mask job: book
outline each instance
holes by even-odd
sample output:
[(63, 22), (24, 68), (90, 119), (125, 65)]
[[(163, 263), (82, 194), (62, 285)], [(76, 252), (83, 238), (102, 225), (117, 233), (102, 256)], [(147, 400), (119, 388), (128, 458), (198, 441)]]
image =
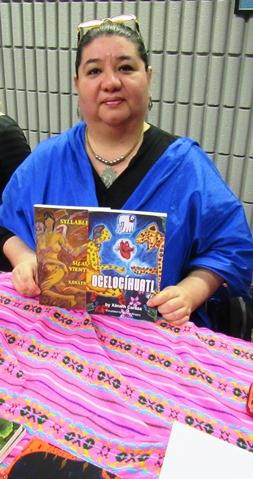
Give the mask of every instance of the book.
[(147, 300), (160, 290), (164, 250), (166, 221), (167, 215), (163, 213), (121, 210), (105, 208), (80, 208), (46, 205), (35, 205), (36, 248), (38, 263), (38, 283), (41, 289), (40, 304), (62, 307), (69, 309), (85, 309), (90, 313), (108, 314), (119, 317), (130, 317), (155, 321), (157, 316), (157, 309), (146, 307)]
[(24, 436), (27, 430), (20, 424), (14, 421), (3, 419), (5, 418), (0, 418), (0, 464)]
[(36, 250), (38, 266), (38, 281), (41, 291), (39, 300), (41, 304), (53, 306), (63, 307), (67, 309), (85, 309), (86, 305), (85, 286), (85, 268), (87, 251), (88, 235), (88, 212), (86, 208), (75, 208), (62, 206), (44, 205), (34, 205), (35, 217), (36, 245)]
[(103, 469), (98, 466), (83, 460), (66, 451), (43, 440), (38, 437), (33, 437), (28, 443), (21, 452), (2, 473), (0, 471), (0, 479), (17, 479), (29, 477), (29, 479), (45, 479), (50, 477), (65, 479), (72, 477), (76, 479), (120, 479), (120, 477)]
[(143, 319), (155, 321), (157, 316), (157, 308), (147, 308), (146, 301), (160, 290), (164, 249), (166, 218), (166, 214), (111, 209), (106, 212), (99, 210), (91, 212), (89, 216), (89, 238), (87, 252), (86, 279), (86, 308), (89, 313), (98, 313), (121, 317), (131, 317), (137, 319)]

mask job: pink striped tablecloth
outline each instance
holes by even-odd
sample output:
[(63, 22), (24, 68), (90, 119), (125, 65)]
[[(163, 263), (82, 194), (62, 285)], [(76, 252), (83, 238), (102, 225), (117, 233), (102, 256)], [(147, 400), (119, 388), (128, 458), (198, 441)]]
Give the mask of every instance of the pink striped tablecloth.
[[(155, 323), (97, 315), (40, 306), (37, 300), (22, 297), (12, 288), (10, 273), (0, 273), (0, 416), (23, 423), (28, 431), (25, 441), (34, 434), (82, 458), (119, 475), (124, 479), (134, 479), (158, 478), (173, 422), (177, 420), (253, 453), (253, 417), (247, 413), (246, 402), (250, 385), (253, 381), (253, 344), (200, 328), (189, 322), (179, 329), (160, 319)], [(15, 455), (15, 450), (0, 467), (6, 468)]]

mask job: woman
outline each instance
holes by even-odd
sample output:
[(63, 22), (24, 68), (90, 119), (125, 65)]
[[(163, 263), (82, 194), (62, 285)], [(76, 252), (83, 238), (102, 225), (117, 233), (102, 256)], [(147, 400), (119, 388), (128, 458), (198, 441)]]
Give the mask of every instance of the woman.
[[(40, 203), (91, 206), (108, 206), (121, 209), (164, 212), (168, 214), (164, 263), (161, 293), (147, 302), (149, 307), (158, 307), (159, 314), (175, 325), (181, 325), (191, 318), (199, 324), (209, 324), (201, 305), (226, 281), (232, 294), (247, 297), (252, 276), (253, 262), (252, 237), (241, 205), (224, 182), (213, 163), (200, 148), (196, 142), (188, 138), (177, 138), (147, 123), (145, 118), (151, 103), (150, 88), (152, 69), (148, 64), (147, 54), (134, 16), (125, 15), (120, 17), (81, 24), (79, 32), (84, 33), (81, 37), (77, 48), (75, 83), (78, 94), (80, 110), (85, 121), (57, 137), (41, 143), (14, 176), (6, 188), (0, 213), (0, 223), (4, 228), (1, 235), (4, 252), (14, 266), (12, 277), (14, 287), (25, 296), (34, 296), (40, 292), (36, 283), (37, 271), (34, 230), (33, 204)], [(130, 28), (131, 20), (135, 20), (135, 30)]]
[(69, 243), (67, 231), (68, 228), (66, 224), (61, 224), (55, 227), (55, 218), (53, 212), (45, 211), (43, 218), (43, 226), (39, 223), (35, 222), (35, 227), (37, 231), (37, 257), (39, 265), (38, 270), (38, 274), (41, 280), (40, 284), (42, 303), (44, 299), (48, 305), (48, 299), (50, 305), (55, 305), (61, 307), (68, 307), (74, 310), (78, 306), (80, 299), (83, 300), (83, 286), (73, 285), (68, 285), (69, 269), (65, 263), (64, 258), (66, 259), (67, 264), (72, 264), (72, 261), (78, 258), (87, 248), (86, 244), (74, 247)]

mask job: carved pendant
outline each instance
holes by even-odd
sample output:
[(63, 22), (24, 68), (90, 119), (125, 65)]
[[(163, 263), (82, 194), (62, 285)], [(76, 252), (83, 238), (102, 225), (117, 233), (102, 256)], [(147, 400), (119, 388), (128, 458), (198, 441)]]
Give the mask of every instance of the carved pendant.
[(117, 177), (117, 175), (115, 171), (112, 166), (106, 166), (106, 167), (103, 171), (100, 177), (107, 189), (108, 188), (109, 188), (116, 179)]

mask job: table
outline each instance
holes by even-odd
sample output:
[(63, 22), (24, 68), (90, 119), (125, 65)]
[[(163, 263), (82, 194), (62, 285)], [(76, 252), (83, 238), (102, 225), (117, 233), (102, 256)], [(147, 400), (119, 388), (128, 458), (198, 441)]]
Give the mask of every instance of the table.
[[(38, 300), (23, 297), (14, 290), (11, 283), (11, 273), (0, 273), (0, 416), (23, 423), (28, 431), (27, 439), (35, 435), (73, 453), (78, 457), (110, 470), (124, 479), (158, 478), (174, 419), (253, 453), (253, 417), (246, 411), (246, 401), (250, 385), (253, 381), (253, 343), (215, 333), (205, 328), (199, 328), (190, 322), (181, 327), (174, 327), (160, 317), (156, 323), (111, 317), (103, 315), (90, 315), (82, 311), (71, 311), (39, 305)], [(15, 452), (1, 467), (7, 467)]]

